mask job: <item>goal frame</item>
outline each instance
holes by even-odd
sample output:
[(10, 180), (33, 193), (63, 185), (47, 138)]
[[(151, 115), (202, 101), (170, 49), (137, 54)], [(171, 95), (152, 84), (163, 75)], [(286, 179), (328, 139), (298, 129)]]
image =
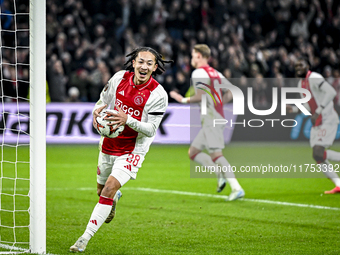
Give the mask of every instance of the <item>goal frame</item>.
[(46, 0), (30, 0), (29, 26), (30, 34), (30, 124), (30, 212), (30, 225), (29, 229), (30, 235), (30, 253), (46, 254)]

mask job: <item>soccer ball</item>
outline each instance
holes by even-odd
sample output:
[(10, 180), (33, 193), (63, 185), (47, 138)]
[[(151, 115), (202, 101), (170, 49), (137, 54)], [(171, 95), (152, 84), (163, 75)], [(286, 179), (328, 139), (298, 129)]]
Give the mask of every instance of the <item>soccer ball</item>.
[(114, 138), (120, 135), (123, 131), (125, 126), (121, 126), (116, 130), (114, 132), (114, 127), (115, 129), (116, 125), (111, 126), (106, 124), (108, 124), (112, 122), (105, 119), (104, 118), (108, 116), (112, 116), (112, 113), (117, 113), (117, 111), (113, 110), (105, 110), (101, 112), (99, 117), (96, 118), (97, 122), (97, 126), (96, 129), (98, 133), (102, 136), (104, 136), (110, 138)]

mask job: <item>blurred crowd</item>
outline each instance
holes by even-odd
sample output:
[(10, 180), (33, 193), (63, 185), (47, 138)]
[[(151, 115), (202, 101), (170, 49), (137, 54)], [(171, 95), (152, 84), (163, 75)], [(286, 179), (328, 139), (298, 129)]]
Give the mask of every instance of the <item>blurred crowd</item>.
[[(312, 70), (319, 72), (332, 84), (340, 95), (340, 72), (339, 66), (340, 52), (340, 5), (338, 0), (184, 0), (167, 1), (163, 0), (121, 0), (109, 1), (99, 0), (95, 1), (83, 0), (46, 0), (47, 4), (47, 82), (50, 99), (54, 102), (96, 102), (103, 87), (115, 72), (124, 69), (125, 55), (138, 46), (149, 46), (155, 48), (167, 59), (171, 59), (175, 62), (166, 68), (166, 72), (156, 78), (168, 92), (176, 88), (183, 96), (189, 93), (191, 69), (190, 65), (191, 49), (196, 43), (204, 43), (210, 46), (212, 53), (210, 64), (230, 79), (244, 91), (249, 87), (253, 88), (254, 105), (266, 105), (271, 102), (272, 87), (296, 86), (296, 81), (292, 82), (294, 75), (294, 63), (299, 56), (307, 56), (312, 66)], [(2, 54), (2, 62), (10, 62), (14, 58), (21, 58), (22, 63), (28, 63), (27, 54), (14, 56), (14, 52), (3, 49)], [(14, 26), (14, 22), (9, 20), (7, 15), (1, 15), (2, 28)], [(2, 72), (3, 77), (9, 76), (8, 80), (13, 79), (10, 65), (4, 65)], [(14, 11), (8, 6), (8, 0), (0, 0), (2, 10)], [(2, 41), (11, 40), (11, 35), (2, 35)], [(16, 26), (25, 26), (24, 22), (16, 22)], [(27, 33), (20, 38), (28, 41)], [(28, 76), (28, 72), (23, 71), (21, 75)], [(337, 96), (337, 104), (340, 104), (340, 96)], [(29, 93), (26, 88), (21, 94)]]

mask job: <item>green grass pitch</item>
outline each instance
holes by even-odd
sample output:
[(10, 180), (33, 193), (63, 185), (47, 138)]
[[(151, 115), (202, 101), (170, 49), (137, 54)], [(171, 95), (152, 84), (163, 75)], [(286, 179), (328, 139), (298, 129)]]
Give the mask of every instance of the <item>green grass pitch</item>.
[[(109, 224), (104, 224), (88, 244), (85, 254), (248, 254), (338, 254), (340, 250), (340, 195), (322, 195), (324, 190), (333, 189), (333, 183), (321, 175), (307, 175), (303, 178), (263, 178), (249, 178), (243, 177), (238, 180), (245, 190), (246, 196), (244, 200), (228, 202), (218, 195), (228, 195), (230, 191), (229, 186), (220, 194), (216, 193), (216, 178), (190, 178), (190, 162), (187, 155), (188, 146), (152, 145), (140, 170), (136, 180), (128, 182), (122, 189), (123, 197), (118, 203), (116, 218)], [(47, 254), (69, 254), (69, 248), (84, 231), (94, 206), (99, 201), (96, 192), (96, 176), (98, 149), (97, 145), (48, 145), (47, 150)], [(310, 149), (307, 143), (299, 144), (278, 144), (232, 143), (226, 147), (224, 154), (231, 164), (238, 167), (264, 164), (281, 165), (313, 163)], [(14, 148), (3, 148), (5, 157), (13, 157)], [(11, 238), (4, 229), (0, 227), (1, 241)], [(6, 219), (6, 215), (2, 212), (2, 224)], [(302, 207), (305, 205), (312, 205), (321, 207)], [(340, 152), (339, 145), (332, 147)], [(2, 206), (6, 202), (3, 197)], [(4, 182), (2, 188), (6, 189)]]

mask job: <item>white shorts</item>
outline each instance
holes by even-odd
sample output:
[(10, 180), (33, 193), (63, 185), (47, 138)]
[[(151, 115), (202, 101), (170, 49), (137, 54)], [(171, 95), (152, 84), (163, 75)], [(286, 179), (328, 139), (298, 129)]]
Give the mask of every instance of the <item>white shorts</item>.
[(106, 185), (105, 184), (109, 176), (111, 175), (117, 179), (122, 187), (126, 183), (131, 179), (136, 179), (137, 173), (142, 164), (144, 160), (144, 156), (137, 154), (125, 154), (120, 156), (116, 156), (110, 155), (100, 152), (98, 157), (97, 178), (97, 183), (102, 185)]
[(310, 135), (310, 145), (312, 148), (316, 145), (325, 147), (326, 148), (330, 147), (333, 143), (335, 139), (338, 127), (337, 123), (333, 124), (323, 124), (319, 126), (313, 127), (312, 127)]
[(205, 149), (210, 153), (222, 151), (222, 149), (225, 147), (224, 142), (224, 125), (217, 125), (216, 127), (210, 126), (203, 126), (203, 127), (193, 141), (191, 145), (192, 146), (202, 151)]

